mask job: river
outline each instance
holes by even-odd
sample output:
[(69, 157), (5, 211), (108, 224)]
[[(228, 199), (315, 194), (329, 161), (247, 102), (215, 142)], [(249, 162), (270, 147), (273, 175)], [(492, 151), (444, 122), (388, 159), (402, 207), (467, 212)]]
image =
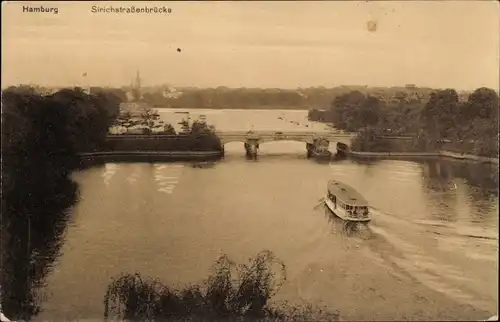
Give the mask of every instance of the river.
[[(225, 253), (236, 262), (242, 262), (264, 249), (272, 250), (286, 265), (288, 278), (276, 298), (327, 305), (347, 320), (456, 319), (483, 319), (497, 313), (498, 191), (498, 175), (491, 166), (444, 160), (411, 161), (385, 160), (365, 162), (346, 160), (325, 164), (306, 159), (306, 144), (297, 142), (272, 142), (261, 145), (258, 160), (245, 160), (243, 143), (226, 144), (226, 157), (209, 168), (196, 168), (187, 163), (110, 163), (75, 173), (74, 178), (79, 185), (80, 199), (71, 212), (61, 251), (46, 279), (39, 320), (98, 319), (103, 317), (103, 296), (111, 278), (121, 273), (138, 272), (173, 285), (197, 282), (207, 277), (210, 267), (220, 254)], [(307, 111), (223, 110), (192, 110), (191, 115), (202, 114), (220, 131), (243, 130), (325, 130), (325, 124), (307, 122)], [(354, 187), (363, 194), (373, 207), (373, 219), (366, 229), (350, 233), (343, 229), (343, 223), (329, 215), (319, 202), (325, 193), (327, 179), (339, 179)], [(161, 108), (160, 113), (164, 121), (173, 122), (183, 116)]]

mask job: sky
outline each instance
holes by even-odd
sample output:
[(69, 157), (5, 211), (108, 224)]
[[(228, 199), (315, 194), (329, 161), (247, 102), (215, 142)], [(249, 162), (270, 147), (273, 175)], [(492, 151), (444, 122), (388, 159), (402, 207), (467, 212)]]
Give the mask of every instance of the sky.
[[(500, 13), (498, 1), (381, 1), (233, 2), (229, 1), (171, 2), (12, 2), (2, 2), (2, 86), (29, 83), (50, 86), (117, 86), (128, 85), (139, 69), (143, 85), (170, 84), (176, 86), (218, 87), (258, 87), (291, 88), (317, 86), (332, 87), (342, 85), (399, 86), (407, 84), (437, 88), (454, 88), (458, 90), (471, 90), (483, 86), (499, 89)], [(92, 13), (92, 7), (164, 7), (172, 9), (170, 14), (124, 13)], [(58, 13), (23, 12), (23, 7), (37, 7), (58, 8)]]

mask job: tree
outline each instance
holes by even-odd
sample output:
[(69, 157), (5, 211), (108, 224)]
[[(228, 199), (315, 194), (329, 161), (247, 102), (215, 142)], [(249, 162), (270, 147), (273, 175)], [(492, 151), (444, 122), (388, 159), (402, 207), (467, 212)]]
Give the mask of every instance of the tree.
[(165, 123), (163, 132), (168, 135), (175, 135), (177, 134), (174, 127), (170, 124), (166, 124)]
[(59, 126), (65, 126), (67, 131), (70, 133), (69, 138), (73, 142), (72, 145), (80, 152), (91, 150), (95, 148), (104, 141), (108, 133), (109, 126), (113, 123), (105, 105), (106, 101), (103, 96), (98, 97), (94, 95), (87, 94), (79, 87), (74, 89), (63, 89), (51, 95), (44, 97), (46, 101), (51, 102), (52, 105), (59, 105), (66, 110), (63, 112), (61, 110), (57, 113), (66, 113), (67, 111), (70, 115), (67, 120)]
[(464, 126), (466, 132), (465, 136), (467, 140), (474, 140), (474, 153), (483, 156), (494, 157), (498, 157), (498, 121), (499, 99), (498, 94), (493, 90), (486, 88), (479, 88), (470, 95), (462, 110), (464, 123), (466, 119), (468, 126)]
[(3, 155), (14, 153), (21, 153), (29, 140), (28, 135), (30, 132), (32, 126), (28, 114), (30, 109), (40, 101), (41, 101), (41, 98), (32, 88), (10, 87), (2, 92), (2, 116), (1, 120), (2, 124), (2, 134), (1, 138)]
[(342, 95), (337, 96), (332, 103), (331, 110), (331, 116), (332, 120), (336, 127), (349, 131), (354, 131), (360, 128), (362, 124), (357, 116), (358, 112), (361, 108), (361, 107), (365, 102), (366, 98), (364, 94), (358, 91), (352, 91)]
[(126, 92), (122, 89), (118, 88), (114, 88), (104, 87), (106, 88), (100, 87), (90, 87), (90, 94), (95, 95), (100, 94), (104, 94), (115, 97), (115, 99), (119, 101), (119, 102), (123, 102), (127, 101), (127, 97)]
[(358, 109), (356, 116), (363, 126), (364, 128), (365, 146), (368, 139), (369, 132), (367, 127), (376, 125), (380, 121), (381, 111), (380, 102), (377, 98), (372, 96), (368, 96), (361, 105)]
[(493, 90), (485, 87), (476, 89), (472, 94), (470, 94), (466, 105), (465, 106), (463, 113), (466, 118), (471, 119), (478, 117), (485, 119), (494, 119), (498, 118), (499, 102), (499, 97), (497, 93)]
[(126, 111), (128, 112), (124, 112), (120, 113), (120, 114), (116, 120), (116, 125), (122, 127), (126, 128), (126, 132), (128, 132), (130, 128), (136, 126), (140, 124), (139, 120), (133, 118), (130, 112)]
[(140, 124), (144, 126), (147, 133), (152, 133), (154, 129), (157, 129), (162, 127), (164, 122), (160, 120), (160, 116), (157, 110), (147, 107), (145, 108), (144, 108), (140, 115)]
[(119, 89), (107, 88), (94, 87), (89, 90), (91, 94), (95, 99), (95, 103), (97, 107), (101, 110), (102, 114), (105, 114), (108, 121), (108, 126), (111, 126), (119, 115), (120, 113), (120, 103), (121, 103), (127, 100), (126, 94), (123, 90)]
[(190, 127), (185, 123), (183, 124), (188, 127), (188, 133), (190, 144), (191, 149), (196, 150), (219, 150), (223, 147), (220, 140), (216, 133), (215, 127), (209, 126), (204, 122), (194, 121)]
[(191, 133), (191, 127), (188, 120), (184, 119), (179, 123), (181, 126), (181, 132), (185, 134), (187, 134)]
[(381, 114), (381, 103), (378, 98), (369, 95), (361, 105), (358, 110), (357, 116), (365, 128), (369, 126), (375, 126), (379, 122)]
[(437, 140), (457, 136), (455, 125), (459, 117), (460, 106), (457, 92), (451, 88), (446, 90), (439, 91), (432, 93), (429, 100), (422, 111), (422, 115), (423, 125), (433, 139)]
[(366, 96), (359, 91), (351, 91), (351, 92), (337, 96), (332, 103), (330, 113), (332, 121), (334, 122), (336, 127), (349, 131), (356, 131), (363, 127), (374, 126), (378, 124), (382, 118), (382, 102), (377, 97), (370, 95)]

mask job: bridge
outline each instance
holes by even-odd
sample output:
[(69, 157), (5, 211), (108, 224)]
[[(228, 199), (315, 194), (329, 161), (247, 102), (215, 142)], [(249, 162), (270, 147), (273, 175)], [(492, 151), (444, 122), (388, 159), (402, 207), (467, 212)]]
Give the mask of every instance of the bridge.
[(231, 132), (221, 131), (216, 133), (223, 145), (232, 142), (243, 142), (247, 155), (256, 156), (260, 144), (273, 141), (296, 141), (306, 143), (307, 155), (310, 156), (327, 152), (330, 142), (337, 142), (337, 148), (345, 151), (349, 149), (352, 140), (356, 134), (352, 133), (320, 132), (311, 132), (295, 131), (291, 132), (273, 131), (238, 131)]

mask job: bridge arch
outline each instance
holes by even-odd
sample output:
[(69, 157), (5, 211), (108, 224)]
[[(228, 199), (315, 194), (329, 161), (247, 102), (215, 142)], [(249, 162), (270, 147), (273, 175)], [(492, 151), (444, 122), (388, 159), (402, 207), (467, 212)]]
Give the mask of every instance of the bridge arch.
[(335, 148), (337, 151), (348, 152), (351, 141), (355, 134), (350, 134), (326, 132), (304, 132), (296, 131), (292, 132), (272, 131), (248, 131), (246, 132), (218, 132), (216, 133), (220, 139), (225, 151), (225, 145), (229, 143), (238, 142), (243, 143), (247, 156), (256, 157), (261, 145), (270, 142), (278, 142), (283, 141), (305, 143), (308, 157), (312, 155), (323, 155), (331, 152), (331, 143), (336, 144)]

